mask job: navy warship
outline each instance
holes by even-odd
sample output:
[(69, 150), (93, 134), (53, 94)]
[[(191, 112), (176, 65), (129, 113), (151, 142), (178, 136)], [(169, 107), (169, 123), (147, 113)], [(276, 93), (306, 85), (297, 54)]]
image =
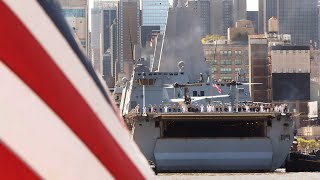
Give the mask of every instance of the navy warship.
[(236, 80), (227, 82), (217, 81), (212, 78), (212, 73), (208, 69), (205, 61), (197, 23), (197, 16), (194, 10), (178, 4), (176, 7), (169, 9), (166, 28), (163, 38), (160, 59), (152, 64), (158, 67), (149, 67), (147, 62), (142, 59), (137, 61), (130, 80), (123, 79), (122, 96), (119, 104), (120, 112), (131, 131), (132, 137), (144, 155), (149, 161), (154, 163), (157, 172), (215, 171), (273, 171), (281, 166), (285, 160), (293, 141), (293, 122), (292, 118), (294, 115), (285, 104), (256, 103), (251, 101), (249, 89), (250, 83), (241, 83), (241, 77)]

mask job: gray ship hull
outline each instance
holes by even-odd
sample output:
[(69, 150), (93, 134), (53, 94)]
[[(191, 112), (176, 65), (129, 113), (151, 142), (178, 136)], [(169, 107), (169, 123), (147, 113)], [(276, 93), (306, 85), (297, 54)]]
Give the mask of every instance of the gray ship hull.
[(209, 171), (242, 170), (257, 170), (272, 171), (272, 161), (273, 153), (271, 140), (267, 138), (245, 138), (241, 139), (237, 138), (220, 138), (216, 139), (157, 139), (154, 152), (157, 168), (160, 171)]
[[(147, 117), (137, 116), (133, 133), (133, 138), (147, 159), (154, 162), (158, 172), (177, 172), (200, 171), (273, 171), (281, 166), (285, 160), (293, 141), (293, 134), (292, 121), (290, 114), (258, 113), (217, 113), (213, 114), (203, 113), (190, 113), (186, 115), (176, 113), (171, 115), (165, 114), (161, 115), (157, 114), (149, 114)], [(183, 131), (185, 137), (168, 137), (163, 130), (166, 126), (165, 121), (170, 122), (174, 116), (174, 122), (185, 121), (194, 122), (198, 121), (202, 123), (205, 121), (211, 122), (242, 121), (260, 123), (264, 126), (260, 128), (262, 132), (257, 133), (257, 137), (229, 137), (187, 137), (191, 135)], [(230, 129), (224, 129), (227, 136)], [(207, 135), (215, 136), (214, 132)], [(182, 129), (176, 129), (177, 132)]]

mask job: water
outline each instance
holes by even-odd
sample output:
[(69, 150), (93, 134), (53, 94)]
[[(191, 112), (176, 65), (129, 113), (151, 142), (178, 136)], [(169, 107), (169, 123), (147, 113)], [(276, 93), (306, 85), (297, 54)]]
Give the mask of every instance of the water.
[(249, 180), (253, 179), (258, 180), (320, 180), (320, 172), (307, 172), (287, 173), (286, 174), (285, 169), (278, 169), (274, 172), (266, 173), (159, 173), (157, 177), (155, 178), (158, 180), (173, 180), (177, 179), (188, 180), (198, 179), (205, 180), (213, 179), (232, 180)]

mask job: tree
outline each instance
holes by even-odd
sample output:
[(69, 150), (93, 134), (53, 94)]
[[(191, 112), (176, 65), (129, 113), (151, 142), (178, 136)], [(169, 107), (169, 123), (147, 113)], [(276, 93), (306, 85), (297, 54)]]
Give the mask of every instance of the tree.
[(317, 144), (316, 140), (312, 139), (313, 140), (308, 140), (308, 143), (309, 149), (313, 150), (317, 148)]
[(219, 40), (223, 40), (227, 38), (225, 36), (217, 35), (208, 35), (206, 36), (205, 37), (201, 39), (202, 44), (206, 43), (210, 41)]
[(298, 143), (298, 147), (306, 149), (304, 148), (307, 148), (308, 144), (307, 146), (307, 140), (306, 140), (303, 138), (299, 138), (297, 139)]
[(303, 138), (299, 138), (297, 139), (298, 143), (298, 147), (301, 149), (306, 149), (310, 151), (320, 149), (320, 142), (313, 139), (311, 140), (307, 140)]

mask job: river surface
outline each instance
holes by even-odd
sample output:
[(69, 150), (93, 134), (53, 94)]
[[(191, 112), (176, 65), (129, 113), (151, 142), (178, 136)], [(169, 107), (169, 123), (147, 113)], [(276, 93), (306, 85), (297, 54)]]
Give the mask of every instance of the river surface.
[(174, 180), (176, 179), (181, 180), (179, 179), (186, 180), (201, 179), (207, 180), (211, 179), (234, 180), (252, 180), (250, 179), (259, 180), (320, 180), (320, 172), (309, 172), (287, 173), (286, 174), (285, 169), (278, 169), (274, 172), (270, 173), (160, 173), (158, 174), (156, 179), (159, 180)]

